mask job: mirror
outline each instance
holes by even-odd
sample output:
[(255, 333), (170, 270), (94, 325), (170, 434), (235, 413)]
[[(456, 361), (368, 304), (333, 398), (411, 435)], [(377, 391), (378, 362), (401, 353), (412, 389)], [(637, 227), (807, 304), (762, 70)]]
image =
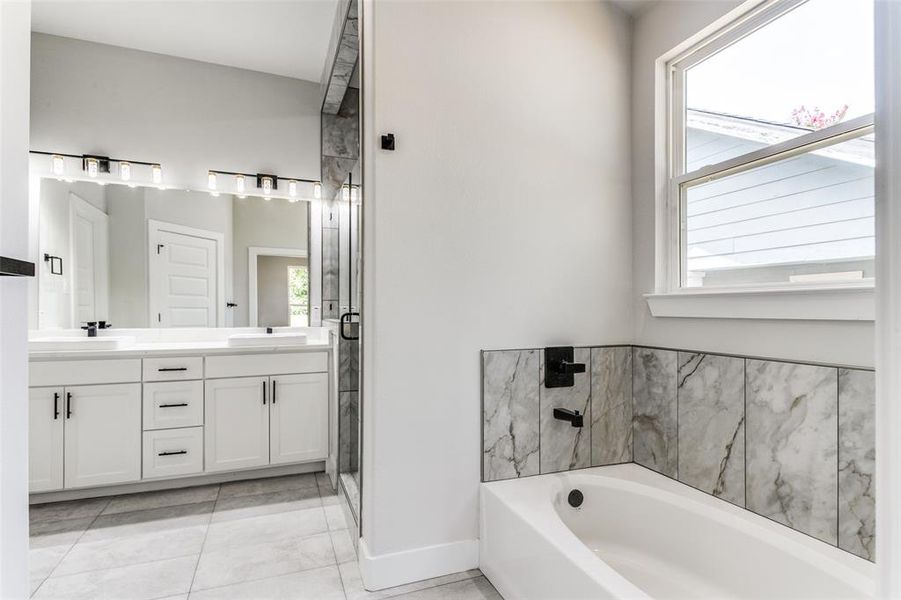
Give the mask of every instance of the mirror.
[(49, 257), (40, 267), (36, 310), (39, 330), (77, 328), (90, 321), (104, 321), (117, 328), (288, 326), (301, 327), (309, 324), (309, 252), (308, 245), (309, 203), (280, 198), (240, 197), (236, 195), (79, 181), (67, 181), (48, 177), (40, 180), (39, 219), (39, 255)]

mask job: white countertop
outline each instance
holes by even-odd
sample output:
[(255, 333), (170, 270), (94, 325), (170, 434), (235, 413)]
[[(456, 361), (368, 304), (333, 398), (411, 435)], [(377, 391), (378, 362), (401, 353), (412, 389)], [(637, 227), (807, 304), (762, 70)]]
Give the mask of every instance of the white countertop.
[[(228, 335), (236, 333), (261, 332), (260, 328), (232, 328), (224, 329), (141, 330), (137, 329), (123, 330), (109, 329), (107, 335), (125, 335), (135, 337), (135, 342), (119, 348), (105, 349), (29, 351), (29, 360), (42, 360), (116, 358), (136, 358), (162, 356), (234, 354), (251, 354), (281, 352), (285, 353), (327, 351), (332, 349), (331, 336), (326, 328), (300, 328), (308, 335), (307, 344), (301, 345), (229, 346)], [(63, 332), (31, 332), (30, 340), (45, 337), (86, 337), (83, 331), (67, 330)]]

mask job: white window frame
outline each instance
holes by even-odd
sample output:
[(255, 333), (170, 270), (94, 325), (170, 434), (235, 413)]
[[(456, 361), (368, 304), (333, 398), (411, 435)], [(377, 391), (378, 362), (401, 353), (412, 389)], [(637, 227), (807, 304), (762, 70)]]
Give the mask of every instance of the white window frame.
[(690, 185), (715, 180), (874, 132), (874, 114), (866, 115), (685, 173), (685, 93), (684, 74), (689, 69), (797, 7), (808, 0), (771, 0), (759, 4), (698, 43), (664, 61), (665, 104), (656, 116), (666, 120), (665, 146), (657, 148), (658, 153), (665, 153), (666, 180), (659, 190), (657, 218), (664, 226), (658, 228), (658, 243), (663, 251), (657, 254), (656, 293), (645, 295), (653, 316), (704, 318), (742, 318), (828, 320), (874, 320), (874, 281), (869, 279), (848, 283), (809, 284), (787, 283), (783, 284), (693, 288), (683, 287), (683, 271), (686, 261), (685, 192)]

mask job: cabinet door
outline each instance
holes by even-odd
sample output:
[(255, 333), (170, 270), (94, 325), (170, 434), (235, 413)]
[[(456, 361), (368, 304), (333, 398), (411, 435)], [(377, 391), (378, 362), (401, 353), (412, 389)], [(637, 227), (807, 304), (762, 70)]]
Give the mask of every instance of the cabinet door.
[(29, 388), (29, 491), (35, 492), (63, 489), (63, 438), (64, 416), (62, 412), (63, 406), (63, 388)]
[(66, 388), (61, 410), (65, 419), (65, 488), (72, 488), (137, 481), (141, 476), (141, 384), (131, 384), (70, 386)]
[(205, 471), (210, 472), (231, 470), (269, 465), (269, 382), (267, 377), (248, 377), (211, 380), (205, 381)]
[(270, 455), (272, 464), (317, 460), (326, 459), (328, 452), (328, 377), (326, 373), (274, 376), (271, 379), (272, 391), (270, 433)]

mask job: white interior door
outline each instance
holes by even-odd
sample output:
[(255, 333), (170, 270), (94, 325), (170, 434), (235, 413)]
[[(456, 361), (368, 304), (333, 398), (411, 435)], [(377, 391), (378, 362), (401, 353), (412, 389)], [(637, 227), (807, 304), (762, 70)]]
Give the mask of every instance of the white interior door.
[(219, 300), (221, 280), (224, 267), (221, 257), (223, 238), (217, 233), (151, 223), (149, 255), (150, 259), (149, 303), (151, 327), (215, 327), (220, 324), (222, 313)]
[(72, 249), (72, 276), (73, 280), (72, 309), (73, 327), (77, 327), (83, 322), (89, 321), (108, 320), (109, 282), (108, 215), (76, 195), (70, 194), (70, 237)]

